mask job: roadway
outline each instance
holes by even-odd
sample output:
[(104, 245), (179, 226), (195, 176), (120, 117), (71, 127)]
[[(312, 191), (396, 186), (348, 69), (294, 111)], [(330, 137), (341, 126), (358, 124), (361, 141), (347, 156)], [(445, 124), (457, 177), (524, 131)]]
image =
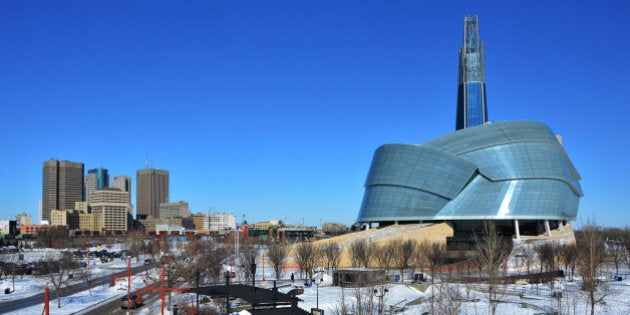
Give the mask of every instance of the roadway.
[[(112, 299), (107, 303), (105, 303), (94, 308), (90, 308), (89, 311), (79, 313), (81, 314), (93, 315), (108, 314), (127, 314), (127, 309), (121, 309), (121, 298), (117, 297)], [(149, 308), (156, 302), (160, 300), (160, 291), (141, 293), (143, 298), (144, 304), (140, 307), (136, 309), (131, 309), (129, 314), (134, 314), (142, 312), (146, 313), (146, 309), (150, 311), (149, 313), (153, 313)], [(158, 288), (159, 283), (155, 283), (150, 286)], [(126, 298), (126, 295), (123, 296)]]
[[(42, 292), (29, 297), (7, 301), (1, 302), (0, 307), (1, 313), (8, 313), (24, 308), (33, 306), (44, 302), (44, 292)], [(80, 283), (74, 284), (60, 289), (60, 296), (65, 297), (80, 292), (88, 290), (88, 286), (87, 282), (82, 282)], [(108, 274), (97, 278), (92, 279), (90, 285), (92, 288), (109, 283), (111, 279), (112, 274)], [(147, 271), (154, 266), (150, 264), (131, 268), (131, 273), (135, 274)], [(51, 301), (56, 299), (56, 294), (54, 288), (50, 288), (50, 299)]]

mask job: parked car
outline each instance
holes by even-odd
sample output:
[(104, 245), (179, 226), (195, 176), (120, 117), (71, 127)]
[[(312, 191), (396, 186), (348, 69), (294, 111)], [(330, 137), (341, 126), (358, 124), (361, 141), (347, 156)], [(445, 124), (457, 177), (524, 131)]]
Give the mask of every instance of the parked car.
[(107, 263), (112, 261), (112, 258), (105, 256), (101, 256), (100, 261), (103, 263)]
[(129, 297), (124, 295), (121, 299), (121, 308), (123, 309), (127, 309), (128, 303), (128, 301), (130, 301), (129, 308), (134, 309), (139, 307), (143, 305), (143, 302), (141, 294), (133, 294)]
[(297, 287), (291, 290), (287, 293), (290, 297), (296, 297), (296, 296), (304, 293), (304, 289), (301, 287)]

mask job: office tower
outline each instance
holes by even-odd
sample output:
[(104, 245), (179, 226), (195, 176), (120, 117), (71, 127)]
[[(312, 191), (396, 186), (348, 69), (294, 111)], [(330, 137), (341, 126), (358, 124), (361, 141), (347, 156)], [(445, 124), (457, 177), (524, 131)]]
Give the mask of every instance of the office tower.
[(456, 130), (483, 124), (487, 121), (487, 110), (485, 80), (484, 45), (479, 36), (478, 16), (466, 16), (464, 20), (464, 42), (459, 55), (459, 71), (457, 103)]
[(136, 209), (137, 219), (142, 219), (151, 216), (155, 218), (159, 218), (159, 207), (160, 203), (167, 202), (169, 201), (169, 172), (165, 170), (149, 169), (137, 170), (136, 187)]
[(128, 192), (131, 196), (131, 177), (129, 176), (123, 175), (113, 176), (111, 187), (113, 188), (117, 188), (123, 191)]
[(43, 163), (42, 203), (42, 207), (40, 215), (40, 220), (50, 221), (50, 210), (64, 210), (73, 209), (76, 201), (82, 201), (84, 189), (83, 184), (84, 164), (76, 162), (62, 161), (52, 159)]
[(127, 231), (130, 225), (131, 215), (130, 194), (117, 188), (109, 188), (93, 191), (91, 205), (97, 230), (112, 231)]
[(101, 167), (89, 170), (88, 169), (88, 173), (85, 179), (85, 187), (86, 191), (85, 195), (86, 201), (90, 202), (90, 196), (93, 191), (108, 188), (109, 186), (109, 179), (108, 170)]

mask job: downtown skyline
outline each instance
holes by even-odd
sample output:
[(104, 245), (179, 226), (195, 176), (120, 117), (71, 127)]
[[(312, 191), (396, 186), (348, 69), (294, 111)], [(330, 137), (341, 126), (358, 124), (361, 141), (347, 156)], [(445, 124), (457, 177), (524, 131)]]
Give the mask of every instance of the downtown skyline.
[(485, 51), (487, 101), (490, 121), (536, 120), (544, 123), (563, 138), (563, 145), (582, 178), (584, 197), (580, 202), (578, 217), (595, 216), (601, 224), (624, 227), (630, 224), (625, 215), (628, 202), (626, 180), (630, 173), (624, 162), (630, 147), (630, 127), (624, 120), (630, 113), (624, 91), (630, 66), (630, 27), (624, 20), (630, 4), (620, 1), (569, 3), (557, 2), (512, 4), (493, 1), (456, 1), (446, 4), (367, 1), (296, 3), (291, 1), (227, 3), (192, 2), (183, 4), (161, 1), (90, 3), (67, 1), (53, 4), (10, 1), (0, 4), (0, 39), (6, 49), (0, 50), (0, 144), (3, 149), (0, 172), (0, 219), (8, 219), (24, 211), (36, 218), (42, 191), (42, 163), (51, 158), (85, 163), (85, 169), (107, 168), (111, 175), (133, 176), (150, 160), (155, 168), (170, 171), (170, 200), (188, 200), (192, 212), (228, 212), (252, 222), (274, 219), (317, 226), (322, 222), (355, 223), (362, 199), (365, 181), (374, 150), (384, 143), (421, 143), (453, 131), (457, 102), (458, 53), (462, 43), (462, 20), (466, 15), (477, 14)]

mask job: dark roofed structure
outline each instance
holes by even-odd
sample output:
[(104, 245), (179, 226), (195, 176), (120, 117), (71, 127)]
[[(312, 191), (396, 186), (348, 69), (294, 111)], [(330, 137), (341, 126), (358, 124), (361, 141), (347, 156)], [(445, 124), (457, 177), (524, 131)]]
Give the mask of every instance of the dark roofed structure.
[(246, 302), (249, 306), (241, 306), (238, 308), (247, 310), (253, 314), (261, 315), (268, 314), (311, 314), (301, 309), (297, 305), (299, 299), (295, 298), (283, 293), (277, 291), (277, 289), (267, 289), (240, 284), (226, 285), (208, 286), (196, 288), (191, 288), (188, 292), (213, 297), (231, 297), (240, 299)]

